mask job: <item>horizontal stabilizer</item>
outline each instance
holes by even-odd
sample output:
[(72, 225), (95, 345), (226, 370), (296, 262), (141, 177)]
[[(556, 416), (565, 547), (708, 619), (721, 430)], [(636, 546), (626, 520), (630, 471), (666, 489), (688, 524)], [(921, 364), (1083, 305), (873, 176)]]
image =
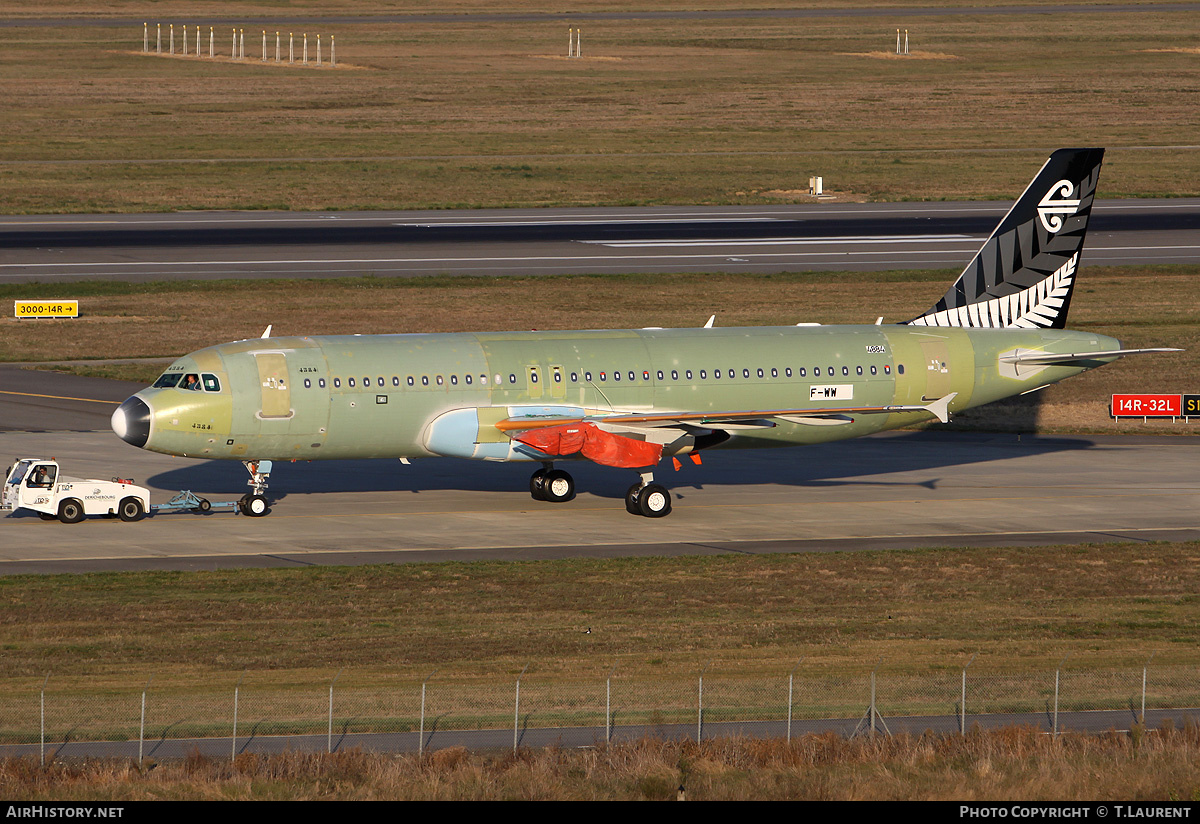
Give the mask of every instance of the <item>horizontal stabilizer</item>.
[(1006, 363), (1036, 365), (1057, 365), (1099, 360), (1109, 360), (1130, 355), (1184, 351), (1176, 348), (1145, 348), (1141, 349), (1124, 349), (1074, 353), (1057, 354), (1031, 350), (1018, 350), (1000, 356), (1000, 360)]

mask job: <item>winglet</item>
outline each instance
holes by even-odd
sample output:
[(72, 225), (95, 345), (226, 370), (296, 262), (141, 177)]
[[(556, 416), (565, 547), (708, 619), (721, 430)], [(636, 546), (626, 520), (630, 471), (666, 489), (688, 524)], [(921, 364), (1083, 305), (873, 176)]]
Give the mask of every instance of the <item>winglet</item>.
[(949, 394), (926, 406), (925, 409), (936, 417), (943, 424), (949, 423), (950, 417), (950, 413), (948, 408), (951, 401), (959, 394), (955, 392)]
[(262, 339), (270, 338), (273, 325), (268, 325), (265, 330), (261, 336), (261, 340)]
[(713, 328), (715, 320), (715, 314), (712, 314), (706, 323), (703, 328)]

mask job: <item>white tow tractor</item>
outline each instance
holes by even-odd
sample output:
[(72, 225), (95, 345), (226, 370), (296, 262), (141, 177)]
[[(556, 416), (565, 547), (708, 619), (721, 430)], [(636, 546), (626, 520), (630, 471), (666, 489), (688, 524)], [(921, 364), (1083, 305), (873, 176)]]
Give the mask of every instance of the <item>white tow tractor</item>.
[(88, 515), (118, 516), (122, 521), (138, 521), (150, 510), (149, 490), (133, 484), (132, 480), (116, 478), (105, 480), (75, 478), (61, 475), (56, 461), (36, 458), (19, 459), (9, 468), (4, 481), (1, 509), (12, 510), (23, 508), (38, 512), (42, 520), (52, 520), (56, 518), (64, 523), (77, 523)]

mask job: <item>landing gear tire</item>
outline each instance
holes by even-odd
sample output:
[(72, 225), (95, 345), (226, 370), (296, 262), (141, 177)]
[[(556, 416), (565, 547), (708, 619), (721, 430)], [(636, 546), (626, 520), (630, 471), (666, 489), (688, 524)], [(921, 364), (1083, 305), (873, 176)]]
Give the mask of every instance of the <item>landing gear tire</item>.
[(671, 497), (669, 491), (663, 486), (659, 484), (650, 484), (641, 489), (637, 497), (637, 504), (640, 514), (653, 518), (663, 517), (671, 512)]
[(84, 509), (82, 503), (75, 499), (68, 499), (61, 502), (58, 511), (58, 519), (65, 524), (73, 524), (82, 521), (84, 517)]
[(544, 501), (548, 500), (546, 496), (545, 485), (546, 476), (550, 470), (543, 468), (534, 472), (530, 479), (530, 491), (531, 497), (535, 500)]
[(121, 521), (130, 522), (141, 520), (146, 514), (140, 499), (131, 497), (123, 499), (120, 503), (118, 511), (118, 515)]
[(241, 499), (239, 503), (241, 511), (244, 515), (252, 517), (261, 517), (267, 515), (270, 507), (265, 496), (254, 494), (248, 494)]
[(625, 497), (625, 503), (627, 511), (632, 514), (638, 515), (642, 514), (638, 504), (638, 497), (644, 485), (639, 482), (631, 486), (627, 491)]
[(572, 476), (563, 470), (552, 470), (545, 473), (541, 486), (544, 501), (559, 503), (569, 501), (575, 497), (575, 486)]

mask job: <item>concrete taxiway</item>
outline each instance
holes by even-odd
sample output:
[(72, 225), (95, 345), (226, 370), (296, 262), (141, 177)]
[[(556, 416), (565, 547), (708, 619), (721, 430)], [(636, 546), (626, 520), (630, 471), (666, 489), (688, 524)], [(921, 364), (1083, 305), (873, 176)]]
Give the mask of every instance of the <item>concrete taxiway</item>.
[[(633, 475), (580, 462), (563, 463), (576, 477), (579, 495), (565, 505), (534, 502), (526, 490), (531, 466), (434, 459), (402, 463), (382, 460), (276, 464), (270, 487), (272, 514), (257, 519), (227, 512), (158, 514), (134, 524), (94, 517), (74, 526), (44, 521), (24, 511), (0, 517), (0, 573), (374, 563), (378, 562), (880, 549), (925, 546), (978, 546), (1200, 539), (1200, 439), (1185, 437), (1040, 437), (929, 432), (895, 433), (828, 445), (772, 450), (706, 452), (703, 465), (658, 472), (675, 496), (675, 512), (660, 521), (627, 514), (622, 496)], [(82, 477), (130, 477), (151, 488), (154, 504), (185, 488), (215, 501), (237, 499), (245, 490), (246, 473), (238, 463), (181, 459), (136, 450), (105, 431), (0, 433), (0, 450), (7, 456), (56, 456), (67, 474)]]

